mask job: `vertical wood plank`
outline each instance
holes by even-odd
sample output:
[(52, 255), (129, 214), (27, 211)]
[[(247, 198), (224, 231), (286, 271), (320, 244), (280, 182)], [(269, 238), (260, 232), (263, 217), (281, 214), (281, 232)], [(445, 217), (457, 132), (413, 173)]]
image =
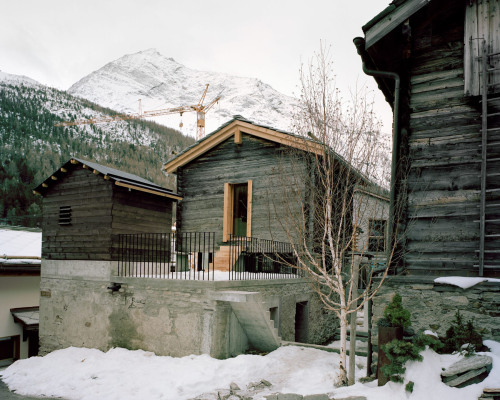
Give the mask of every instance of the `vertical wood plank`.
[(223, 226), (223, 242), (227, 242), (229, 240), (229, 236), (232, 232), (231, 233), (233, 207), (232, 202), (232, 186), (228, 183), (224, 183), (224, 203)]
[(246, 232), (247, 237), (251, 237), (252, 235), (252, 193), (253, 181), (249, 179), (248, 183), (248, 187), (247, 208), (247, 234)]

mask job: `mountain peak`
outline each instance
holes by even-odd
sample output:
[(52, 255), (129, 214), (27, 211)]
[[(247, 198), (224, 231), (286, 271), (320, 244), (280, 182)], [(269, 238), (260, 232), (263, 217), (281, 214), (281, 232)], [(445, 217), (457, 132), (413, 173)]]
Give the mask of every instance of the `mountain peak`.
[[(105, 107), (128, 113), (137, 111), (138, 98), (142, 100), (142, 108), (147, 111), (171, 109), (198, 104), (207, 84), (210, 85), (206, 94), (205, 105), (222, 93), (222, 97), (217, 106), (212, 108), (207, 116), (206, 133), (210, 132), (229, 120), (234, 115), (243, 114), (256, 123), (285, 130), (289, 129), (292, 110), (297, 103), (297, 99), (279, 93), (267, 84), (257, 79), (233, 76), (223, 73), (194, 70), (179, 63), (172, 58), (165, 57), (153, 47), (133, 54), (126, 55), (108, 64), (77, 82), (68, 90), (71, 94), (85, 98)], [(186, 112), (181, 121), (177, 112), (160, 117), (154, 121), (172, 127), (185, 126), (186, 133), (194, 137), (196, 130), (196, 113)]]

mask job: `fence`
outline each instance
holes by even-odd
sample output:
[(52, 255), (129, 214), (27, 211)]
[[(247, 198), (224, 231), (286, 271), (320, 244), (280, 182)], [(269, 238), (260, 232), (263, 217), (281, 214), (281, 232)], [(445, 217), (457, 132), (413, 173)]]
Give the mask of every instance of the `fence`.
[(214, 280), (215, 233), (188, 232), (184, 233), (159, 233), (137, 234), (118, 234), (118, 276), (172, 279), (201, 280)]
[(230, 239), (229, 274), (229, 280), (236, 280), (273, 279), (294, 278), (298, 278), (302, 276), (301, 271), (296, 268), (297, 260), (294, 254), (292, 245), (288, 243), (243, 236), (230, 235)]

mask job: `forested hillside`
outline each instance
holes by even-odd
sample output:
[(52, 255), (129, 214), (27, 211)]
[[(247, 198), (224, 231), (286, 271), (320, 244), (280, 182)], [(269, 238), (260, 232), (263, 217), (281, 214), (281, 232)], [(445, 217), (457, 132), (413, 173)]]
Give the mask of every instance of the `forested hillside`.
[(28, 79), (24, 81), (12, 75), (2, 74), (0, 78), (0, 223), (35, 226), (41, 213), (41, 198), (32, 193), (32, 189), (72, 156), (93, 161), (132, 173), (164, 186), (173, 188), (173, 180), (162, 173), (161, 166), (173, 152), (178, 152), (195, 141), (172, 129), (150, 122), (138, 120), (124, 121), (105, 124), (82, 125), (66, 127), (54, 127), (55, 122), (113, 114), (113, 112), (58, 90), (46, 87)]

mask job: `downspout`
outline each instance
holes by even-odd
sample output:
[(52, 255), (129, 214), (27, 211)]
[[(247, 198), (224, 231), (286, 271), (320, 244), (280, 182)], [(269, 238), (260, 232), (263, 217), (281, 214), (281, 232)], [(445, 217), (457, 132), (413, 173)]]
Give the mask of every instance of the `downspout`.
[[(353, 41), (357, 49), (358, 54), (361, 55), (363, 72), (370, 76), (393, 79), (395, 83), (394, 92), (393, 108), (392, 151), (390, 198), (389, 219), (388, 233), (389, 243), (387, 247), (387, 260), (389, 260), (394, 244), (394, 214), (396, 199), (396, 193), (395, 189), (396, 181), (397, 164), (398, 158), (397, 156), (399, 147), (399, 114), (400, 92), (400, 78), (398, 74), (393, 72), (374, 70), (367, 68), (365, 60), (368, 60), (368, 55), (365, 49), (365, 39), (361, 37), (356, 37)], [(391, 270), (391, 266), (389, 265), (389, 271)]]

